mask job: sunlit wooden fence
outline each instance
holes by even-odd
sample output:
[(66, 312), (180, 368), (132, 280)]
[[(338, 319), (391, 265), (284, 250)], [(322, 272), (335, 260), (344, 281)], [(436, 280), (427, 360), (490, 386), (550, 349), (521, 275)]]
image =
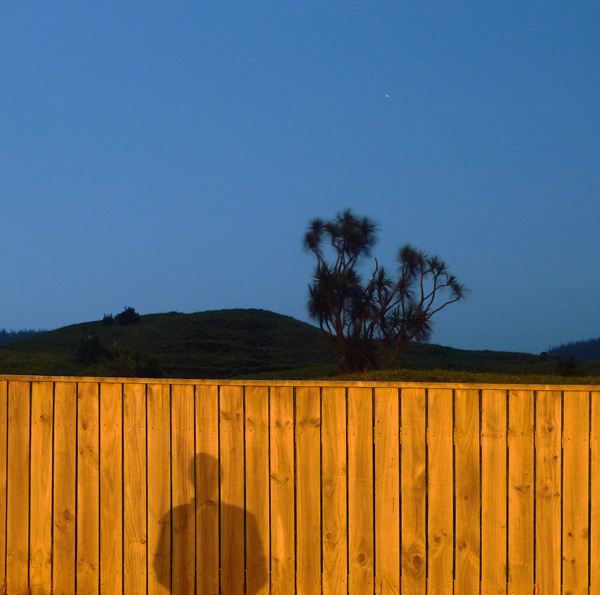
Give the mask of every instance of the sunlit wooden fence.
[(0, 580), (8, 594), (232, 594), (471, 594), (500, 593), (579, 594), (600, 592), (600, 387), (562, 387), (331, 383), (168, 381), (4, 377), (0, 379)]

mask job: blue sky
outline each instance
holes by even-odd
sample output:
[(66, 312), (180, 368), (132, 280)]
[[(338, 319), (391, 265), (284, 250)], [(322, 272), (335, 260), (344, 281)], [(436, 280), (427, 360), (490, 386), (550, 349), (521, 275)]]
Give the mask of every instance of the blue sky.
[(600, 4), (595, 1), (416, 2), (386, 1), (139, 2), (24, 1), (6, 3), (0, 23), (0, 262), (0, 329), (55, 328), (118, 313), (127, 304), (143, 314), (170, 311), (191, 312), (235, 307), (268, 309), (307, 321), (306, 300), (313, 262), (301, 247), (302, 235), (312, 217), (330, 218), (346, 207), (380, 222), (380, 240), (373, 253), (390, 267), (398, 247), (407, 242), (441, 257), (471, 291), (467, 301), (451, 306), (437, 317), (433, 342), (453, 347), (538, 352), (563, 342), (600, 336), (598, 297), (600, 290)]

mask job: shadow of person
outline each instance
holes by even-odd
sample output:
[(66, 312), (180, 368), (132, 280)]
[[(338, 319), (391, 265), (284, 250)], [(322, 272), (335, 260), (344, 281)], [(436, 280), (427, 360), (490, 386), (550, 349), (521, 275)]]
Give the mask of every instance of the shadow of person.
[(195, 479), (196, 497), (190, 502), (173, 508), (162, 518), (159, 542), (154, 559), (154, 569), (159, 582), (171, 595), (188, 595), (195, 592), (199, 595), (258, 595), (269, 580), (269, 571), (255, 516), (243, 508), (219, 501), (219, 483), (220, 477), (218, 460), (211, 455), (200, 453), (195, 455), (190, 466), (192, 485)]

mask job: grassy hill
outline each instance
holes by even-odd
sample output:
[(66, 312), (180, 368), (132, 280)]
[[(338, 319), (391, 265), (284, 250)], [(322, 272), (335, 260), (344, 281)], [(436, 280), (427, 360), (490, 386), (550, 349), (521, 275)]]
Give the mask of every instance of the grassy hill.
[(336, 355), (317, 328), (289, 317), (262, 310), (237, 309), (184, 314), (176, 312), (141, 316), (138, 323), (124, 326), (115, 322), (108, 324), (98, 321), (77, 324), (46, 332), (0, 348), (0, 373), (15, 374), (172, 377), (177, 378), (223, 378), (309, 367), (335, 367)]
[[(0, 347), (0, 374), (21, 374), (110, 377), (229, 378), (283, 379), (336, 378), (338, 355), (318, 328), (290, 317), (255, 309), (235, 309), (184, 314), (174, 312), (141, 316), (136, 324), (123, 325), (111, 318), (67, 326)], [(461, 350), (432, 344), (411, 344), (402, 353), (393, 369), (348, 377), (354, 379), (401, 381), (556, 383), (600, 384), (600, 361), (576, 363), (562, 358), (519, 353)]]

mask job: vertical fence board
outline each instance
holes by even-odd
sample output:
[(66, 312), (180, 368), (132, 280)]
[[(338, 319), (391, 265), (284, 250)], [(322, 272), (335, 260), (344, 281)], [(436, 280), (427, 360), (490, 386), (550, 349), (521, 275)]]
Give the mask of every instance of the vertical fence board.
[(25, 591), (28, 587), (29, 519), (30, 455), (30, 382), (10, 381), (8, 389), (8, 467), (7, 480), (8, 484), (7, 497), (7, 554), (6, 565), (7, 585), (10, 592)]
[(147, 433), (148, 483), (147, 491), (148, 507), (148, 595), (160, 595), (171, 591), (171, 516), (170, 409), (170, 389), (169, 385), (149, 384), (147, 390)]
[(205, 593), (210, 594), (219, 592), (219, 415), (219, 395), (217, 386), (196, 386), (196, 533), (197, 537), (196, 558), (196, 574), (197, 594)]
[(243, 386), (222, 386), (220, 394), (220, 444), (221, 478), (221, 595), (237, 595), (245, 591), (245, 556), (244, 485), (244, 398)]
[(562, 498), (561, 489), (562, 397), (561, 391), (541, 391), (537, 393), (536, 416), (536, 584), (541, 594), (561, 595), (561, 502)]
[(77, 593), (83, 595), (91, 595), (99, 592), (99, 438), (98, 415), (99, 411), (98, 382), (83, 382), (78, 384), (78, 425), (77, 430), (78, 442), (77, 465)]
[(30, 530), (29, 588), (31, 595), (45, 594), (50, 590), (52, 575), (52, 485), (53, 387), (53, 382), (32, 382), (31, 415), (31, 461)]
[(271, 594), (276, 595), (294, 594), (295, 586), (295, 534), (294, 469), (294, 410), (293, 391), (292, 387), (272, 387), (270, 405), (271, 411), (270, 429), (271, 435)]
[(122, 590), (123, 582), (122, 570), (123, 560), (123, 518), (122, 419), (122, 385), (118, 383), (101, 383), (100, 388), (100, 582), (101, 590), (106, 593), (117, 593)]
[(348, 392), (348, 501), (349, 524), (348, 528), (349, 542), (349, 594), (354, 595), (362, 595), (374, 592), (374, 547), (373, 532), (374, 528), (373, 517), (374, 508), (373, 485), (373, 398), (372, 389), (364, 388), (350, 388)]
[(495, 390), (483, 390), (482, 395), (482, 432), (481, 436), (482, 480), (482, 537), (481, 541), (482, 557), (482, 594), (497, 594), (506, 593), (507, 583), (507, 436), (507, 391)]
[(7, 489), (7, 437), (8, 415), (8, 385), (7, 381), (0, 381), (0, 590), (6, 585), (6, 513)]
[(591, 404), (591, 432), (590, 437), (591, 459), (591, 474), (590, 495), (591, 507), (590, 530), (591, 549), (590, 568), (590, 595), (600, 595), (600, 500), (598, 496), (600, 493), (600, 392), (593, 392), (590, 394)]
[(320, 387), (297, 387), (296, 392), (296, 437), (297, 529), (297, 592), (306, 595), (317, 595), (321, 593), (321, 513), (320, 482), (321, 469), (320, 460), (320, 425)]
[(56, 382), (55, 387), (54, 463), (53, 556), (53, 579), (54, 595), (71, 595), (75, 592), (76, 562), (76, 501), (77, 421), (77, 385), (73, 382)]
[(400, 592), (400, 461), (399, 394), (397, 388), (375, 388), (375, 425), (374, 429), (375, 457), (375, 593), (383, 595), (394, 595)]
[(173, 518), (172, 527), (172, 593), (193, 593), (195, 586), (196, 543), (195, 534), (196, 517), (195, 494), (194, 422), (194, 387), (190, 385), (173, 385), (171, 398), (172, 416), (172, 442), (171, 453)]
[(346, 431), (346, 390), (342, 388), (325, 387), (322, 394), (322, 500), (323, 532), (322, 536), (323, 576), (323, 583), (322, 587), (324, 595), (336, 595), (347, 592), (347, 520)]
[(428, 466), (429, 485), (428, 530), (428, 553), (429, 569), (428, 588), (431, 595), (453, 595), (453, 545), (454, 539), (453, 482), (453, 398), (452, 391), (448, 389), (430, 389), (428, 393)]
[(123, 388), (123, 422), (125, 429), (123, 449), (124, 483), (123, 487), (124, 507), (124, 538), (123, 551), (125, 568), (124, 579), (124, 592), (134, 594), (146, 593), (147, 560), (146, 469), (146, 392), (144, 384), (125, 384)]
[(247, 593), (251, 594), (258, 593), (264, 586), (269, 584), (270, 554), (268, 550), (270, 541), (270, 521), (269, 484), (270, 480), (269, 441), (269, 387), (246, 387), (246, 523)]
[(402, 526), (402, 593), (408, 595), (425, 594), (426, 580), (426, 394), (424, 389), (402, 389), (401, 396), (401, 462)]
[(564, 391), (564, 427), (563, 442), (564, 446), (563, 481), (563, 589), (565, 594), (574, 595), (588, 594), (588, 550), (589, 528), (588, 524), (589, 434), (589, 393), (582, 391)]
[(456, 511), (455, 592), (466, 595), (479, 593), (480, 579), (480, 476), (479, 453), (479, 391), (470, 389), (457, 389), (455, 396), (455, 462), (456, 468), (455, 487)]
[(516, 595), (533, 592), (534, 524), (534, 397), (533, 391), (509, 391), (509, 431), (508, 436), (509, 464), (508, 477), (509, 503), (508, 549), (509, 555), (509, 593)]

